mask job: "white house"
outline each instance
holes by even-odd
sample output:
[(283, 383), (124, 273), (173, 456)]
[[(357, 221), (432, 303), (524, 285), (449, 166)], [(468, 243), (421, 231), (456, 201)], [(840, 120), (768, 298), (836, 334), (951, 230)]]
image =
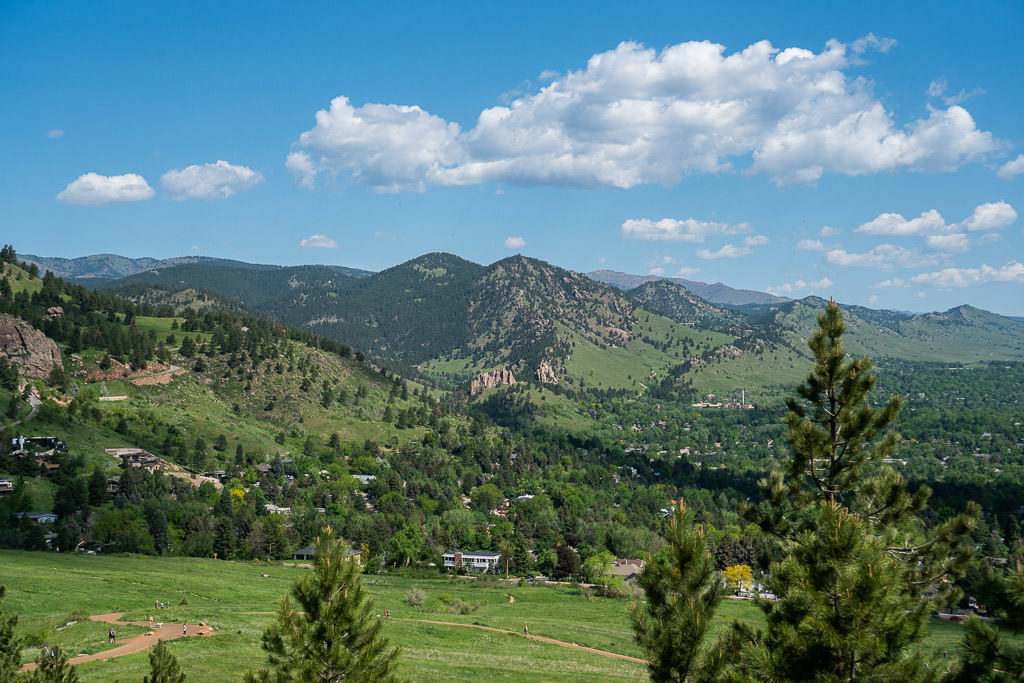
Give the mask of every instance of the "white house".
[(451, 551), (443, 555), (444, 567), (450, 569), (458, 569), (464, 567), (476, 571), (485, 572), (492, 571), (497, 569), (501, 553), (493, 552), (475, 552)]

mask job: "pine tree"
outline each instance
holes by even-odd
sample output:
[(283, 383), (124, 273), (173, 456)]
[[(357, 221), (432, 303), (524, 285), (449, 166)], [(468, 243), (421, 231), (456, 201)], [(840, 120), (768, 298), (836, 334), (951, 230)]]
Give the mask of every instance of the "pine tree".
[(246, 675), (248, 681), (389, 681), (396, 680), (392, 672), (398, 653), (381, 631), (383, 622), (374, 614), (372, 601), (364, 592), (357, 563), (350, 559), (346, 560), (344, 546), (327, 526), (317, 539), (315, 560), (311, 572), (294, 583), (292, 593), (296, 602), (294, 606), (287, 596), (283, 600), (275, 623), (263, 634), (262, 645), (268, 656), (268, 669)]
[(161, 640), (149, 654), (150, 668), (150, 675), (143, 678), (143, 683), (182, 683), (186, 682), (186, 676), (181, 671), (177, 660), (166, 645), (165, 641)]
[(714, 646), (704, 644), (714, 614), (723, 594), (722, 581), (715, 571), (703, 528), (694, 525), (692, 517), (681, 500), (666, 535), (667, 547), (647, 562), (636, 582), (646, 592), (646, 601), (641, 604), (634, 602), (632, 621), (636, 638), (647, 654), (651, 679), (655, 681), (715, 681), (720, 673), (728, 636)]
[(878, 411), (867, 402), (874, 383), (869, 359), (847, 358), (843, 345), (844, 323), (838, 306), (832, 302), (818, 320), (819, 328), (808, 341), (816, 366), (798, 390), (801, 400), (787, 400), (790, 454), (785, 473), (777, 471), (760, 483), (766, 502), (762, 508), (746, 510), (747, 516), (776, 540), (781, 560), (771, 563), (765, 583), (778, 600), (758, 600), (768, 622), (765, 632), (751, 635), (741, 667), (746, 676), (774, 680), (849, 680), (878, 677), (904, 681), (932, 678), (936, 674), (911, 646), (925, 635), (927, 614), (936, 606), (949, 604), (955, 591), (946, 577), (962, 572), (972, 555), (969, 533), (977, 519), (977, 507), (930, 530), (924, 530), (917, 516), (931, 495), (926, 486), (908, 495), (902, 476), (881, 462), (893, 455), (899, 439), (889, 428), (901, 406), (895, 397)]
[(3, 601), (6, 595), (6, 586), (0, 584), (0, 681), (14, 680), (16, 673), (20, 667), (22, 640), (16, 636), (14, 632), (18, 622), (18, 616), (13, 614), (8, 615), (2, 608)]
[(75, 667), (68, 664), (68, 657), (58, 646), (53, 648), (52, 656), (42, 652), (36, 660), (36, 668), (30, 672), (22, 679), (27, 683), (78, 683), (79, 679)]
[(996, 618), (994, 625), (982, 621), (973, 615), (967, 622), (962, 646), (963, 660), (960, 670), (954, 678), (957, 682), (979, 681), (983, 682), (1010, 681), (1024, 681), (1024, 645), (1005, 638), (1005, 630), (1017, 634), (1024, 633), (1024, 566), (1019, 559), (1014, 570), (1000, 574), (990, 569), (986, 578), (987, 588), (983, 597), (990, 611)]

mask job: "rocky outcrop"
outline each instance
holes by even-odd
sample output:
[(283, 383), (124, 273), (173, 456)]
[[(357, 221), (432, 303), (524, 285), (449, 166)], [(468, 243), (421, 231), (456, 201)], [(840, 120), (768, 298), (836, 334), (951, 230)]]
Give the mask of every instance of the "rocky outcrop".
[(47, 378), (55, 366), (63, 370), (61, 355), (55, 342), (20, 319), (9, 315), (0, 315), (0, 355), (5, 357), (20, 367), (23, 374), (32, 378)]
[(536, 371), (536, 377), (539, 382), (550, 384), (558, 384), (558, 379), (556, 373), (548, 362), (544, 361), (538, 367)]
[(516, 380), (511, 371), (505, 368), (500, 368), (486, 373), (482, 373), (470, 383), (470, 395), (476, 395), (488, 388), (492, 388), (501, 385), (512, 385), (516, 384)]

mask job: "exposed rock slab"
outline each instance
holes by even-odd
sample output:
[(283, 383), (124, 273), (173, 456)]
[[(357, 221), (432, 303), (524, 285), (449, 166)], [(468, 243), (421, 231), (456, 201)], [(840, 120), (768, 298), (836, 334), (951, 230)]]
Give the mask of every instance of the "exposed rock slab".
[(20, 367), (23, 374), (32, 378), (47, 378), (55, 367), (63, 369), (61, 354), (56, 343), (21, 319), (7, 315), (0, 315), (0, 355), (5, 357)]

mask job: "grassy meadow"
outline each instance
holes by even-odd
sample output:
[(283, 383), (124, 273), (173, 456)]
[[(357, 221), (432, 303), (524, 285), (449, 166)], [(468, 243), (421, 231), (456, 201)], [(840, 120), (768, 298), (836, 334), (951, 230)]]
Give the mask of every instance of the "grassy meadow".
[[(31, 661), (43, 645), (59, 645), (72, 655), (106, 650), (106, 626), (87, 620), (89, 615), (124, 611), (126, 620), (144, 620), (152, 613), (159, 622), (207, 623), (218, 632), (215, 637), (174, 640), (168, 645), (191, 680), (237, 680), (266, 661), (258, 643), (279, 601), (305, 569), (274, 564), (250, 564), (198, 559), (68, 555), (0, 550), (0, 580), (9, 588), (5, 608), (19, 615), (18, 633), (29, 638), (22, 661)], [(365, 576), (364, 581), (378, 612), (392, 611), (385, 632), (401, 650), (399, 674), (416, 681), (455, 680), (471, 676), (532, 681), (644, 679), (644, 665), (570, 648), (528, 640), (516, 635), (426, 622), (433, 620), (491, 627), (521, 633), (525, 624), (532, 634), (635, 657), (643, 656), (631, 637), (629, 599), (586, 598), (571, 586), (510, 586), (501, 581), (438, 577), (417, 578)], [(149, 671), (147, 651), (124, 657), (80, 665), (77, 670), (84, 681), (138, 680)], [(934, 621), (924, 648), (939, 658), (955, 654), (961, 625)], [(715, 630), (724, 629), (733, 618), (761, 625), (760, 612), (750, 602), (726, 600), (722, 604)], [(404, 596), (415, 588), (427, 596), (421, 607), (408, 606)], [(137, 634), (142, 629), (126, 626), (118, 627), (119, 640)], [(152, 607), (154, 600), (169, 601), (172, 607), (155, 613)], [(464, 602), (468, 613), (451, 613)]]

